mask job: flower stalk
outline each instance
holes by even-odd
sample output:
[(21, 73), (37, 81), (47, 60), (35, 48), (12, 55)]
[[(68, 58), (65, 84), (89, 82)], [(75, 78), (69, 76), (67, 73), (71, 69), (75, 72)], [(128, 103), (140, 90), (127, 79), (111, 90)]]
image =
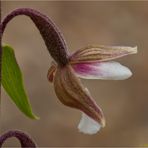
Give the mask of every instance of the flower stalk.
[(29, 17), (34, 23), (40, 32), (41, 36), (42, 36), (48, 50), (55, 61), (61, 66), (63, 66), (67, 64), (68, 62), (68, 52), (66, 44), (62, 35), (59, 30), (53, 22), (45, 15), (44, 15), (37, 11), (33, 9), (27, 8), (20, 8), (11, 12), (2, 20), (1, 29), (1, 39), (8, 22), (11, 20), (15, 17), (19, 15), (24, 15)]
[(21, 131), (15, 130), (11, 130), (5, 133), (0, 136), (0, 148), (1, 148), (5, 141), (9, 138), (10, 138), (14, 137), (18, 139), (20, 143), (22, 148), (27, 148), (25, 147), (31, 148), (35, 148), (36, 146), (36, 145), (32, 139), (25, 133)]

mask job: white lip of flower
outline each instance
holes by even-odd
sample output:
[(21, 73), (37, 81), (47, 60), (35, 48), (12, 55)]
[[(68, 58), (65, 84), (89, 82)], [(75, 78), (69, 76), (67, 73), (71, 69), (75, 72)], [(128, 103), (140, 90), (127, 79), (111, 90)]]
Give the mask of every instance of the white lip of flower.
[(100, 130), (102, 126), (97, 122), (88, 116), (84, 113), (82, 113), (82, 117), (78, 126), (79, 131), (85, 134), (91, 134), (89, 135), (94, 134), (95, 134)]
[(98, 132), (101, 128), (105, 126), (105, 120), (104, 115), (100, 107), (96, 103), (93, 99), (88, 89), (85, 87), (83, 85), (78, 77), (86, 79), (91, 79), (114, 80), (123, 80), (129, 78), (133, 73), (126, 67), (117, 62), (111, 60), (115, 59), (131, 54), (137, 53), (137, 47), (132, 47), (110, 46), (99, 46), (97, 47), (91, 46), (77, 51), (69, 57), (69, 62), (65, 67), (61, 67), (53, 63), (50, 68), (48, 74), (48, 78), (50, 82), (54, 82), (55, 91), (58, 98), (64, 105), (78, 109), (82, 111), (82, 117), (78, 126), (79, 131), (86, 134), (94, 134)]
[(73, 67), (78, 77), (85, 79), (94, 79), (111, 80), (123, 80), (127, 79), (132, 76), (132, 71), (131, 73), (130, 69), (125, 66), (124, 66), (119, 63), (114, 61), (109, 61), (111, 62), (104, 62), (88, 63), (90, 64), (86, 63), (78, 64), (73, 65)]

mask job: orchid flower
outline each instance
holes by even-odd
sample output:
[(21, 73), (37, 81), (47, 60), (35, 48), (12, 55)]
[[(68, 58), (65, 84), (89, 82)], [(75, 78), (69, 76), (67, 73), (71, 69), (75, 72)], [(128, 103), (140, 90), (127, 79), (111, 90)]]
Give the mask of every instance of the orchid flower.
[(137, 47), (133, 47), (105, 46), (92, 46), (85, 48), (77, 51), (70, 56), (69, 57), (69, 63), (63, 67), (61, 67), (54, 62), (53, 61), (48, 73), (48, 77), (49, 81), (54, 83), (55, 93), (56, 91), (57, 96), (62, 103), (68, 106), (76, 108), (82, 111), (82, 118), (78, 126), (79, 130), (84, 133), (91, 134), (93, 134), (100, 130), (100, 128), (105, 126), (105, 121), (103, 113), (101, 109), (96, 103), (93, 99), (87, 88), (84, 87), (78, 77), (86, 79), (94, 79), (117, 80), (123, 80), (129, 78), (132, 74), (132, 72), (126, 67), (117, 62), (112, 61), (110, 60), (116, 59), (123, 56), (136, 53), (137, 51)]
[(49, 81), (53, 82), (54, 86), (55, 92), (58, 98), (64, 105), (80, 110), (82, 113), (82, 117), (78, 126), (79, 131), (84, 133), (91, 134), (97, 133), (100, 129), (100, 128), (105, 126), (105, 119), (103, 113), (101, 109), (97, 104), (91, 95), (89, 91), (81, 82), (80, 78), (93, 79), (119, 80), (127, 79), (132, 75), (131, 71), (126, 67), (122, 65), (117, 62), (112, 61), (112, 60), (131, 54), (135, 54), (137, 51), (137, 47), (101, 46), (89, 46), (85, 48), (78, 50), (72, 54), (68, 53), (68, 48), (64, 39), (58, 28), (55, 25), (48, 17), (35, 10), (27, 8), (21, 8), (11, 12), (4, 20), (2, 24), (2, 34), (6, 26), (9, 21), (13, 18), (18, 15), (24, 15), (29, 16), (39, 30), (44, 40), (48, 50), (50, 54), (54, 60), (52, 63), (47, 76)]

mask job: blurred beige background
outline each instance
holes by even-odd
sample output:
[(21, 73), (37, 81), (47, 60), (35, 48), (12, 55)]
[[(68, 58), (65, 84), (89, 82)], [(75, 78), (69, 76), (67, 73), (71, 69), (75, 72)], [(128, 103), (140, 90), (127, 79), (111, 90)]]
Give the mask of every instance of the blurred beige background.
[[(15, 106), (3, 90), (2, 91), (1, 116), (1, 133), (9, 129), (19, 129), (28, 132), (36, 141), (39, 146), (143, 146), (148, 144), (148, 74), (148, 2), (61, 2), (43, 2), (29, 2), (17, 1), (7, 2), (2, 1), (2, 17), (15, 8), (24, 7), (28, 7), (36, 9), (49, 16), (57, 25), (63, 33), (67, 42), (70, 52), (91, 44), (138, 46), (138, 54), (122, 58), (118, 60), (123, 64), (128, 66), (133, 71), (133, 75), (129, 80), (121, 81), (83, 80), (83, 82), (88, 88), (97, 102), (103, 110), (105, 115), (107, 124), (105, 128), (101, 130), (98, 134), (91, 136), (83, 134), (78, 132), (77, 128), (81, 115), (79, 111), (66, 107), (60, 103), (56, 96), (52, 85), (48, 82), (46, 77), (48, 69), (52, 60), (47, 51), (43, 41), (38, 31), (30, 19), (24, 16), (17, 17), (11, 21), (7, 27), (3, 39), (3, 43), (9, 43), (15, 50), (18, 62), (23, 72), (25, 84), (32, 104), (33, 110), (41, 119), (37, 121), (32, 120), (24, 116)], [(5, 146), (18, 146), (19, 144), (16, 139), (11, 139), (6, 142)]]

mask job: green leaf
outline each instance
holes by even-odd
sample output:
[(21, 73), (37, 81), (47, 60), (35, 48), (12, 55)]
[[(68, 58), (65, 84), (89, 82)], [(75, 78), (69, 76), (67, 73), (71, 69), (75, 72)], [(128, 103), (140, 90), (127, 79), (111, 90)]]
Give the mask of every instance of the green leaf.
[(2, 84), (5, 90), (16, 105), (25, 115), (33, 119), (38, 119), (38, 117), (37, 116), (33, 114), (29, 101), (24, 88), (22, 74), (18, 64), (17, 63), (15, 56), (14, 51), (10, 46), (5, 45), (4, 47), (3, 45), (2, 62)]

